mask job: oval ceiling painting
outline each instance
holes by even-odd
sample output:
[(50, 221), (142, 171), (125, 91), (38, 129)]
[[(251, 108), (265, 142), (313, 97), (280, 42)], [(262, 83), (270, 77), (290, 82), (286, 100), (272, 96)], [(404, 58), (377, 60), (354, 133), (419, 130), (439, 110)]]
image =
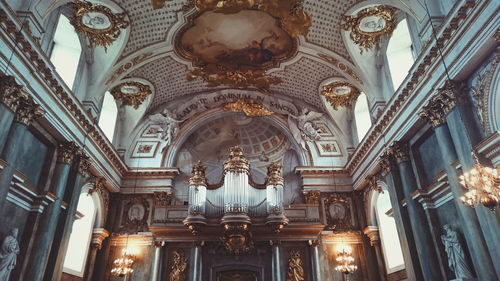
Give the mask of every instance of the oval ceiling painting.
[(267, 13), (256, 10), (243, 10), (236, 13), (228, 14), (209, 11), (203, 13), (194, 20), (193, 25), (186, 29), (180, 36), (179, 52), (184, 57), (202, 64), (220, 64), (233, 69), (260, 69), (272, 66), (278, 61), (291, 57), (295, 50), (293, 41), (289, 34), (279, 26), (279, 21)]

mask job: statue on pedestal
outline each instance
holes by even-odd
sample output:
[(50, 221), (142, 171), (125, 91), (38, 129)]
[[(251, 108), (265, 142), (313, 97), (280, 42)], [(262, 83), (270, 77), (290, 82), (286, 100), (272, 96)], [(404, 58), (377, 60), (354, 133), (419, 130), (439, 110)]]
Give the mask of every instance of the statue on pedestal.
[(465, 258), (465, 254), (461, 245), (458, 239), (458, 235), (456, 231), (452, 230), (449, 225), (443, 225), (444, 234), (440, 236), (443, 243), (448, 257), (448, 264), (451, 270), (455, 273), (456, 279), (469, 278), (473, 278), (470, 268)]
[(5, 237), (1, 246), (0, 251), (0, 281), (8, 281), (10, 276), (11, 271), (13, 270), (16, 264), (17, 256), (20, 250), (19, 245), (17, 240), (18, 232), (18, 228), (13, 228), (8, 236)]

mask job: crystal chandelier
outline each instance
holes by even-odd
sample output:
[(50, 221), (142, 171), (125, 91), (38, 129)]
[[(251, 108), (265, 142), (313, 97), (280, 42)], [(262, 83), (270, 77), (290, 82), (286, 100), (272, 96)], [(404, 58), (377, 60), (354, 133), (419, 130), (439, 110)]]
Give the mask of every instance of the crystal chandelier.
[(134, 262), (134, 257), (130, 250), (126, 248), (123, 251), (123, 252), (121, 257), (114, 260), (114, 266), (111, 271), (111, 274), (116, 276), (123, 277), (129, 275), (134, 272), (133, 271), (132, 266)]
[(461, 201), (466, 205), (470, 207), (474, 207), (479, 204), (481, 204), (493, 211), (500, 201), (500, 183), (499, 172), (497, 168), (484, 167), (479, 162), (475, 154), (472, 153), (475, 163), (473, 168), (459, 177), (461, 184), (468, 190), (464, 195), (460, 197)]
[(335, 268), (335, 270), (340, 272), (344, 274), (346, 277), (350, 274), (356, 271), (358, 268), (354, 263), (354, 258), (350, 252), (346, 251), (346, 249), (343, 249), (342, 252), (338, 253), (336, 260), (338, 264)]

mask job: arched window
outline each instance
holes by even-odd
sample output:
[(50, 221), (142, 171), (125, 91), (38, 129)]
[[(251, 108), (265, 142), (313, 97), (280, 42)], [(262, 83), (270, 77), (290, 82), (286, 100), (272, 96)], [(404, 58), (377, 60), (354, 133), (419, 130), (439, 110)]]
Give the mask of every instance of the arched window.
[(355, 107), (355, 111), (354, 111), (356, 123), (357, 132), (359, 141), (361, 141), (364, 137), (370, 128), (372, 124), (369, 111), (368, 101), (366, 96), (363, 92), (358, 98)]
[(394, 218), (386, 214), (392, 207), (389, 196), (390, 195), (386, 192), (379, 194), (376, 204), (376, 214), (379, 227), (379, 232), (382, 244), (386, 264), (387, 272), (390, 273), (404, 269), (404, 263), (400, 240), (398, 235)]
[(61, 78), (62, 78), (69, 88), (72, 88), (78, 68), (79, 63), (82, 50), (79, 38), (76, 33), (68, 18), (60, 14), (53, 41), (53, 47), (50, 59)]
[(105, 92), (104, 98), (102, 106), (98, 124), (101, 129), (104, 133), (110, 142), (112, 143), (117, 119), (118, 109), (114, 98), (109, 92)]
[(404, 19), (397, 25), (389, 42), (386, 53), (388, 62), (393, 84), (395, 90), (398, 89), (401, 84), (406, 77), (408, 73), (414, 62), (412, 51), (412, 43), (406, 19)]
[(80, 196), (77, 208), (78, 215), (82, 216), (74, 222), (68, 246), (68, 250), (65, 257), (64, 264), (64, 272), (77, 276), (82, 277), (84, 273), (86, 264), (88, 251), (90, 243), (96, 215), (96, 208), (92, 197), (85, 193), (80, 195)]

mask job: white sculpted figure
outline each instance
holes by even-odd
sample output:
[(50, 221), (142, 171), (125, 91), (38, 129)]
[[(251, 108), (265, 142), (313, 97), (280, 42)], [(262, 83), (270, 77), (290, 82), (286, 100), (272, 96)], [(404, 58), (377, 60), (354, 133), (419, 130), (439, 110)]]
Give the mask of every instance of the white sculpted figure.
[(316, 127), (312, 121), (321, 118), (323, 114), (321, 113), (311, 111), (307, 108), (303, 108), (299, 116), (295, 116), (289, 113), (288, 118), (288, 124), (293, 136), (303, 149), (307, 151), (306, 141), (314, 141), (320, 139), (320, 130)]
[(17, 240), (18, 232), (18, 228), (13, 228), (8, 236), (5, 237), (1, 246), (0, 251), (0, 281), (8, 281), (10, 276), (11, 271), (13, 270), (16, 264), (17, 256), (20, 250), (19, 245)]
[(455, 273), (456, 279), (465, 278), (473, 278), (471, 271), (467, 263), (463, 249), (458, 239), (458, 235), (456, 231), (452, 230), (449, 225), (443, 225), (444, 234), (440, 236), (443, 243), (448, 257), (448, 264), (451, 270)]
[(172, 114), (166, 109), (160, 113), (149, 116), (149, 119), (155, 124), (161, 126), (161, 133), (160, 138), (165, 141), (167, 146), (169, 145), (177, 134), (179, 130), (179, 124), (185, 120), (177, 120), (172, 117)]

